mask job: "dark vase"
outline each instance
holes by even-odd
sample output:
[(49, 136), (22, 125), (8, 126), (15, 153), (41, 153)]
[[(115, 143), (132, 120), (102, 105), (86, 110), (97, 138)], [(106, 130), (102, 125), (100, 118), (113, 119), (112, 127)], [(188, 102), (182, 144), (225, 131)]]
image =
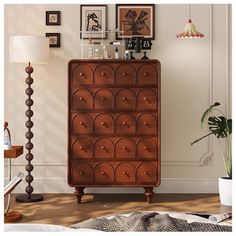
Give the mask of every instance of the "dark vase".
[(131, 50), (130, 55), (130, 59), (135, 59), (134, 55), (133, 57), (133, 52)]
[(144, 56), (140, 59), (143, 60), (148, 60), (149, 59), (146, 54), (147, 54), (145, 50), (144, 52)]

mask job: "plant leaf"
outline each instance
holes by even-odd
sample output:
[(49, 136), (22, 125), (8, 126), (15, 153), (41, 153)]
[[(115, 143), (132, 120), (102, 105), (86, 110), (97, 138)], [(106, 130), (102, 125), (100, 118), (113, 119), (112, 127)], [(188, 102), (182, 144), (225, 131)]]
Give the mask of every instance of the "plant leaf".
[(212, 111), (214, 107), (221, 105), (219, 102), (216, 102), (213, 104), (206, 110), (205, 111), (202, 116), (201, 121), (201, 128), (203, 128), (203, 126), (207, 118)]
[(232, 133), (232, 119), (227, 120), (225, 117), (221, 116), (217, 117), (213, 116), (214, 117), (209, 117), (208, 120), (209, 130), (218, 138), (224, 138), (228, 136), (228, 135)]

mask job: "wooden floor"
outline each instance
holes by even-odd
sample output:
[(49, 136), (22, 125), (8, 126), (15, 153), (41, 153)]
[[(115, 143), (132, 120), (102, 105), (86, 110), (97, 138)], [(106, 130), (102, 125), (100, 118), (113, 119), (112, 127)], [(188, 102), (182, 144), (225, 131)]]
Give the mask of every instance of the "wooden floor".
[(72, 194), (44, 194), (44, 201), (36, 203), (16, 203), (13, 194), (11, 209), (16, 210), (23, 214), (23, 219), (18, 223), (41, 223), (61, 225), (67, 226), (87, 219), (93, 217), (97, 217), (106, 215), (110, 215), (122, 212), (139, 211), (173, 211), (195, 213), (215, 213), (231, 211), (231, 207), (227, 207), (220, 204), (218, 195), (210, 194), (156, 194), (153, 198), (153, 203), (149, 204), (145, 202), (144, 196), (140, 194), (108, 194), (86, 195), (82, 198), (82, 203), (78, 205), (75, 198)]

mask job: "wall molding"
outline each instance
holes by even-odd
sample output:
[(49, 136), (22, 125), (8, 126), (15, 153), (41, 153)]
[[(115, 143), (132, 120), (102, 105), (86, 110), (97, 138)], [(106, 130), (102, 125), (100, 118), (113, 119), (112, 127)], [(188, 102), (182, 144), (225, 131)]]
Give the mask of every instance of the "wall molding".
[[(218, 193), (218, 178), (162, 178), (160, 187), (154, 188), (155, 193), (214, 193)], [(63, 193), (61, 194), (69, 193), (74, 193), (74, 188), (69, 186), (67, 182), (67, 178), (35, 178), (32, 185), (35, 193)], [(139, 187), (131, 187), (133, 188), (127, 187), (128, 188), (122, 187), (97, 187), (91, 188), (87, 187), (85, 192), (88, 193), (143, 193), (143, 188)], [(16, 188), (14, 191), (16, 193), (20, 193), (24, 192), (24, 188), (26, 187), (26, 183), (24, 179)], [(5, 178), (3, 182), (7, 183), (7, 178)]]

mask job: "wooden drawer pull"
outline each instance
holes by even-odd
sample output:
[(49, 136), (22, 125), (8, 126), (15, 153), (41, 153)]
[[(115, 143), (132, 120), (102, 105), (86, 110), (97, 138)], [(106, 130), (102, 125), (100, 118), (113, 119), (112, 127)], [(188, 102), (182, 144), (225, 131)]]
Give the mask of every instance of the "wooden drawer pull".
[(123, 175), (127, 175), (127, 174), (124, 170), (122, 173)]
[(84, 172), (82, 171), (79, 172), (80, 175), (84, 175)]
[(123, 97), (122, 100), (125, 101), (128, 99), (125, 97)]
[(103, 171), (101, 171), (101, 175), (105, 175), (105, 172)]
[(85, 75), (81, 72), (78, 74), (81, 76)]
[(144, 175), (148, 175), (148, 172), (146, 171), (144, 171)]
[(84, 150), (84, 147), (82, 146), (78, 147), (81, 149), (79, 150)]
[(123, 150), (127, 150), (127, 147), (125, 146), (122, 147)]
[(103, 146), (101, 146), (101, 149), (103, 150), (107, 149)]
[(103, 97), (101, 97), (101, 101), (104, 101), (106, 99)]
[(150, 149), (146, 146), (144, 146), (145, 151), (146, 150), (148, 150)]
[(125, 76), (128, 74), (125, 72), (123, 72), (122, 75)]
[(105, 124), (104, 120), (103, 122), (102, 120), (101, 125), (104, 126)]
[(148, 122), (144, 121), (144, 125), (148, 125)]
[(148, 72), (144, 72), (144, 76), (147, 76), (148, 74)]
[(80, 125), (84, 125), (84, 122), (79, 122)]
[(104, 76), (106, 74), (103, 72), (101, 72), (101, 76)]
[(79, 98), (80, 102), (81, 101), (85, 99), (82, 97)]
[(148, 101), (148, 98), (146, 97), (144, 97), (144, 101)]
[(121, 123), (124, 125), (128, 125), (127, 124), (125, 121)]

